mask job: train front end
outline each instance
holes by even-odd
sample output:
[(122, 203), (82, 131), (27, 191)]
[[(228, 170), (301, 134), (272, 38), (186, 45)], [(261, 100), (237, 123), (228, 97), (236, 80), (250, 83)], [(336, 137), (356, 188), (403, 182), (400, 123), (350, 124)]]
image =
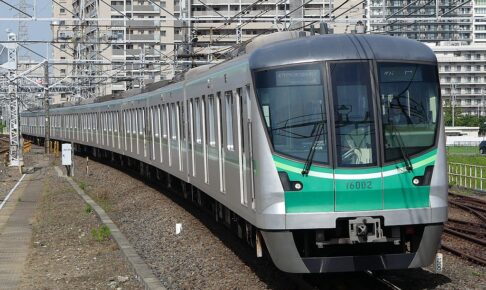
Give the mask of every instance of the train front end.
[(377, 36), (321, 36), (279, 43), (262, 48), (253, 55), (250, 62), (253, 72), (255, 92), (262, 130), (258, 145), (254, 148), (258, 171), (256, 175), (257, 221), (272, 259), (281, 270), (288, 272), (332, 272), (411, 268), (429, 265), (433, 260), (439, 246), (443, 225), (447, 218), (447, 183), (445, 149), (439, 83), (435, 55), (425, 45), (409, 40)]

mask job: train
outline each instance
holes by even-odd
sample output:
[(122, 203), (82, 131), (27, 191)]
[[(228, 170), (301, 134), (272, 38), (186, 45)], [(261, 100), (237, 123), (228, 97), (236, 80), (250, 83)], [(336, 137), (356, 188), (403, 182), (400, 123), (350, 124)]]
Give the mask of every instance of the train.
[[(191, 69), (180, 79), (157, 89), (122, 99), (50, 109), (50, 139), (72, 143), (77, 150), (116, 161), (123, 166), (136, 168), (153, 179), (179, 189), (183, 196), (210, 210), (216, 219), (226, 225), (255, 248), (258, 256), (266, 253), (281, 271), (293, 273), (316, 273), (417, 268), (432, 264), (438, 249), (448, 209), (445, 140), (436, 55), (429, 47), (415, 40), (381, 35), (357, 34), (303, 36), (294, 32), (282, 32), (247, 45), (226, 62)], [(44, 110), (21, 112), (21, 131), (24, 137), (43, 142), (46, 122)]]

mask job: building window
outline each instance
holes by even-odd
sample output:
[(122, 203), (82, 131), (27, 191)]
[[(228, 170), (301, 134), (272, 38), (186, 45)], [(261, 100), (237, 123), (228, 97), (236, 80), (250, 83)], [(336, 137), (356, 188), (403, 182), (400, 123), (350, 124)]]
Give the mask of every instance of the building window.
[(60, 8), (60, 13), (65, 13), (65, 9), (64, 8)]

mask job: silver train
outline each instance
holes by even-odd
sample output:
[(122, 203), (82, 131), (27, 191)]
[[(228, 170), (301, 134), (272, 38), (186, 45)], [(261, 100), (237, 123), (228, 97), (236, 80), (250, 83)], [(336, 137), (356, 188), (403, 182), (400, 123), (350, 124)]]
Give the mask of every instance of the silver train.
[[(447, 184), (444, 134), (436, 57), (428, 47), (416, 41), (377, 35), (322, 35), (271, 42), (271, 37), (266, 37), (267, 44), (248, 46), (245, 53), (223, 63), (189, 70), (182, 81), (128, 98), (61, 108), (51, 109), (50, 133), (52, 139), (75, 144), (76, 149), (121, 162), (125, 166), (135, 166), (146, 174), (180, 189), (184, 196), (211, 210), (217, 219), (235, 231), (260, 251), (266, 249), (277, 267), (285, 272), (308, 273), (414, 268), (430, 265), (439, 246), (443, 225), (447, 218)], [(21, 113), (21, 130), (24, 137), (42, 141), (45, 125), (44, 111)]]

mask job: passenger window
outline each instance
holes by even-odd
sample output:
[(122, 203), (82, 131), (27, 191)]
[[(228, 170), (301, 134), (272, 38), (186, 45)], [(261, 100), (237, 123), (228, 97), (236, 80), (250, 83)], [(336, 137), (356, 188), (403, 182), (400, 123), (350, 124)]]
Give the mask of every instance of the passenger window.
[(214, 99), (214, 95), (210, 95), (208, 101), (208, 125), (209, 145), (213, 147), (217, 146), (216, 145), (215, 134), (215, 126), (214, 117), (215, 119), (214, 110), (214, 103), (215, 105)]
[(161, 119), (162, 135), (164, 139), (167, 138), (167, 123), (166, 125), (167, 120), (167, 116), (166, 105), (162, 105), (162, 112), (161, 110), (162, 115)]
[(232, 91), (227, 91), (226, 93), (225, 91), (225, 96), (226, 126), (226, 137), (227, 137), (226, 141), (227, 149), (231, 151), (235, 150), (234, 149), (233, 122), (233, 108), (234, 100), (233, 96)]
[(177, 116), (176, 105), (177, 104), (173, 103), (171, 105), (171, 113), (170, 111), (171, 118), (170, 123), (171, 121), (171, 135), (173, 140), (176, 140), (177, 138)]
[(201, 144), (202, 140), (201, 139), (201, 111), (199, 99), (195, 99), (196, 104), (194, 122), (195, 120), (196, 142), (200, 144)]

